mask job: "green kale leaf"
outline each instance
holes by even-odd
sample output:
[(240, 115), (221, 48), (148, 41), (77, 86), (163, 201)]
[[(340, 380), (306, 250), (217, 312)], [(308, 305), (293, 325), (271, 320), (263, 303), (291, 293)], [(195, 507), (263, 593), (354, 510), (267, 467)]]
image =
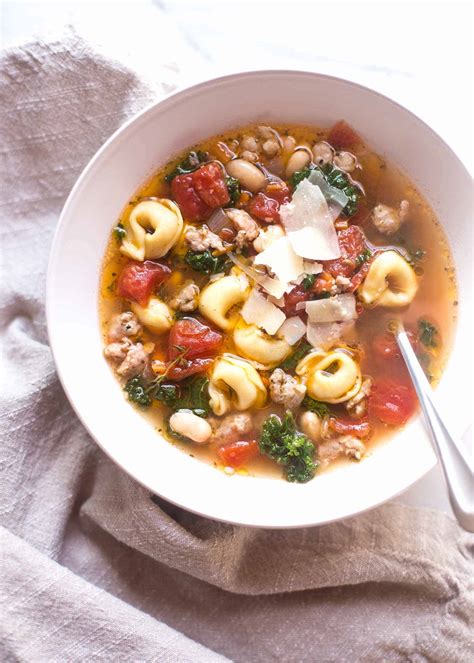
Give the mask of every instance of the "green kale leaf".
[(228, 256), (225, 254), (219, 256), (215, 256), (208, 250), (198, 252), (189, 250), (186, 254), (184, 258), (185, 263), (189, 265), (193, 270), (207, 274), (215, 274), (224, 271), (228, 264)]
[(304, 401), (303, 399), (302, 407), (316, 414), (319, 418), (323, 418), (329, 414), (329, 407), (325, 403), (315, 400), (308, 396), (305, 396)]
[(432, 324), (426, 320), (422, 319), (418, 320), (419, 338), (422, 344), (426, 347), (430, 348), (434, 348), (438, 346), (438, 339), (439, 333), (436, 327)]
[(129, 400), (144, 408), (149, 407), (151, 403), (151, 397), (147, 392), (145, 384), (142, 377), (137, 375), (129, 379), (125, 385), (124, 390), (128, 395), (128, 400)]
[(356, 264), (360, 266), (361, 265), (365, 262), (369, 260), (372, 255), (372, 253), (369, 249), (365, 249), (363, 252), (356, 257)]
[(186, 158), (179, 162), (175, 168), (167, 175), (165, 177), (165, 181), (169, 183), (177, 176), (187, 174), (194, 171), (198, 168), (200, 164), (204, 163), (207, 159), (207, 154), (201, 151), (191, 151)]
[(119, 241), (123, 240), (124, 236), (125, 238), (127, 234), (127, 232), (124, 226), (120, 221), (115, 228), (113, 232), (116, 239)]
[(286, 372), (295, 370), (297, 365), (302, 358), (312, 349), (311, 345), (305, 341), (301, 341), (295, 348), (292, 354), (283, 361), (278, 367)]
[(241, 192), (239, 181), (235, 178), (228, 176), (226, 178), (226, 182), (229, 193), (230, 199), (229, 206), (235, 205), (240, 196)]
[(259, 444), (260, 452), (284, 466), (285, 475), (288, 481), (302, 483), (306, 482), (313, 478), (318, 465), (315, 459), (315, 447), (308, 437), (296, 430), (295, 420), (291, 412), (287, 411), (283, 419), (274, 414), (270, 415), (263, 424)]
[(300, 182), (309, 177), (312, 171), (317, 170), (321, 171), (326, 181), (329, 185), (342, 191), (347, 196), (348, 201), (342, 212), (347, 216), (351, 216), (355, 214), (357, 210), (359, 201), (362, 195), (361, 190), (351, 182), (347, 174), (330, 164), (326, 164), (319, 166), (312, 164), (303, 169), (294, 173), (290, 179), (293, 189), (297, 187)]
[(305, 275), (301, 283), (301, 284), (305, 290), (309, 290), (313, 285), (316, 279), (316, 275), (314, 274), (305, 274)]
[(192, 410), (196, 415), (206, 417), (209, 413), (209, 394), (208, 390), (209, 382), (208, 378), (200, 376), (194, 376), (177, 384), (172, 382), (164, 382), (159, 384), (153, 395), (155, 399), (160, 401), (173, 410), (187, 409)]

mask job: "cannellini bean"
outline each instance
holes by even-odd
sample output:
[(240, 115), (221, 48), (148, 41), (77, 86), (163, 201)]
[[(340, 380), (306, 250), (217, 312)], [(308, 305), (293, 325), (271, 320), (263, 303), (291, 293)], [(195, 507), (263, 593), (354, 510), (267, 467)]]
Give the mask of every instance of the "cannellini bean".
[(312, 150), (314, 159), (318, 165), (322, 165), (326, 163), (332, 163), (334, 151), (330, 144), (324, 141), (320, 141), (314, 145)]
[(170, 428), (175, 432), (199, 444), (203, 444), (208, 441), (212, 434), (212, 429), (209, 423), (201, 417), (188, 410), (179, 410), (170, 417), (169, 422)]
[(238, 179), (243, 188), (248, 190), (254, 193), (260, 190), (265, 184), (266, 179), (264, 173), (255, 165), (243, 159), (238, 158), (231, 161), (226, 165), (227, 173), (232, 177)]
[(258, 154), (254, 152), (247, 150), (245, 150), (240, 153), (240, 158), (251, 163), (257, 163), (259, 159)]
[(292, 152), (296, 146), (296, 140), (291, 136), (283, 136), (282, 139), (283, 149), (287, 152)]
[(286, 165), (285, 173), (287, 177), (291, 177), (295, 172), (304, 168), (310, 164), (311, 160), (311, 153), (308, 149), (304, 148), (297, 148), (289, 158)]
[(336, 167), (348, 173), (353, 171), (357, 167), (358, 163), (357, 158), (352, 154), (348, 152), (340, 152), (334, 156), (333, 162)]
[(255, 137), (249, 135), (245, 135), (242, 139), (240, 143), (240, 146), (242, 150), (248, 150), (252, 152), (257, 152), (258, 150), (258, 142)]
[(317, 442), (321, 439), (321, 420), (314, 412), (306, 411), (301, 415), (300, 420), (300, 425), (303, 433), (307, 435), (312, 441)]

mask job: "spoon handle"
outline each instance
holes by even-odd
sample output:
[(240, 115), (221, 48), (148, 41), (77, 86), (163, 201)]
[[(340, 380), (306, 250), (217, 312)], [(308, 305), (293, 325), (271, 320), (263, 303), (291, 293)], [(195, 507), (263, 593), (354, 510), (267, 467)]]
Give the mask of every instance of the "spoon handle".
[(407, 334), (402, 328), (396, 332), (397, 341), (411, 377), (430, 433), (431, 439), (441, 465), (448, 490), (450, 502), (454, 513), (461, 526), (469, 532), (474, 532), (474, 479), (468, 456), (465, 450), (450, 433), (446, 424), (440, 414), (434, 398), (434, 393), (421, 367), (410, 343)]

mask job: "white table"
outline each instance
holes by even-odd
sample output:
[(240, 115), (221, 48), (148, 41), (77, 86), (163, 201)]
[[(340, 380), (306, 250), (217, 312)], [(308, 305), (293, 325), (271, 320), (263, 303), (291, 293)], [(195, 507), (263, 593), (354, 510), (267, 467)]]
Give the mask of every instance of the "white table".
[[(177, 62), (181, 70), (181, 82), (191, 83), (216, 75), (242, 70), (277, 68), (312, 70), (347, 78), (375, 89), (391, 97), (413, 111), (431, 125), (452, 147), (471, 170), (473, 162), (472, 145), (472, 64), (471, 33), (472, 11), (469, 3), (395, 2), (344, 3), (306, 1), (276, 2), (269, 0), (235, 2), (202, 0), (136, 0), (125, 3), (84, 1), (80, 2), (25, 2), (19, 0), (3, 4), (2, 41), (4, 46), (11, 46), (37, 37), (61, 37), (68, 24), (107, 53), (119, 59), (152, 80), (158, 58), (163, 58), (163, 43), (167, 45), (166, 57)], [(450, 511), (440, 472), (437, 468), (397, 499), (406, 503)]]

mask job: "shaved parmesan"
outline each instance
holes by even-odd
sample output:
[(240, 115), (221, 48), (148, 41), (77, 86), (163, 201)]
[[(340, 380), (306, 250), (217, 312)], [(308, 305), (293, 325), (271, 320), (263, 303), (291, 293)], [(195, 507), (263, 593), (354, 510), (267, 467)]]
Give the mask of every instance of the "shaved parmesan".
[(334, 344), (334, 342), (342, 338), (353, 326), (353, 322), (342, 322), (314, 323), (308, 320), (306, 332), (306, 337), (309, 343), (315, 348), (320, 348)]
[(253, 288), (241, 311), (242, 318), (249, 324), (253, 324), (263, 329), (270, 335), (275, 334), (285, 321), (286, 317), (282, 311), (272, 303), (265, 298), (256, 288)]
[(303, 263), (304, 273), (307, 274), (318, 274), (322, 272), (323, 271), (323, 267), (320, 263), (312, 261), (304, 260)]
[(282, 282), (287, 283), (296, 279), (303, 273), (303, 261), (301, 257), (296, 254), (286, 235), (276, 240), (267, 248), (256, 256), (254, 260), (254, 265), (264, 265), (270, 268), (274, 275)]
[(348, 202), (350, 200), (345, 193), (339, 189), (328, 184), (324, 177), (323, 173), (318, 169), (313, 169), (308, 177), (308, 181), (319, 187), (327, 202), (330, 215), (332, 221), (338, 218), (341, 212)]
[(305, 179), (298, 186), (293, 195), (292, 201), (280, 207), (280, 217), (287, 232), (287, 236), (292, 247), (298, 256), (312, 260), (327, 260), (337, 258), (341, 255), (336, 231), (333, 224), (326, 200), (319, 187)]
[(285, 320), (285, 321), (279, 329), (278, 332), (278, 336), (282, 337), (289, 345), (294, 345), (305, 335), (306, 331), (306, 324), (302, 321), (300, 317), (295, 316)]
[(339, 322), (352, 320), (357, 317), (355, 296), (352, 294), (340, 294), (328, 299), (324, 299), (309, 301), (305, 303), (305, 309), (311, 322), (320, 323)]
[(277, 279), (272, 278), (255, 269), (230, 252), (228, 255), (230, 260), (238, 267), (251, 279), (258, 284), (270, 294), (277, 299), (282, 298), (286, 291), (287, 284), (281, 282)]

